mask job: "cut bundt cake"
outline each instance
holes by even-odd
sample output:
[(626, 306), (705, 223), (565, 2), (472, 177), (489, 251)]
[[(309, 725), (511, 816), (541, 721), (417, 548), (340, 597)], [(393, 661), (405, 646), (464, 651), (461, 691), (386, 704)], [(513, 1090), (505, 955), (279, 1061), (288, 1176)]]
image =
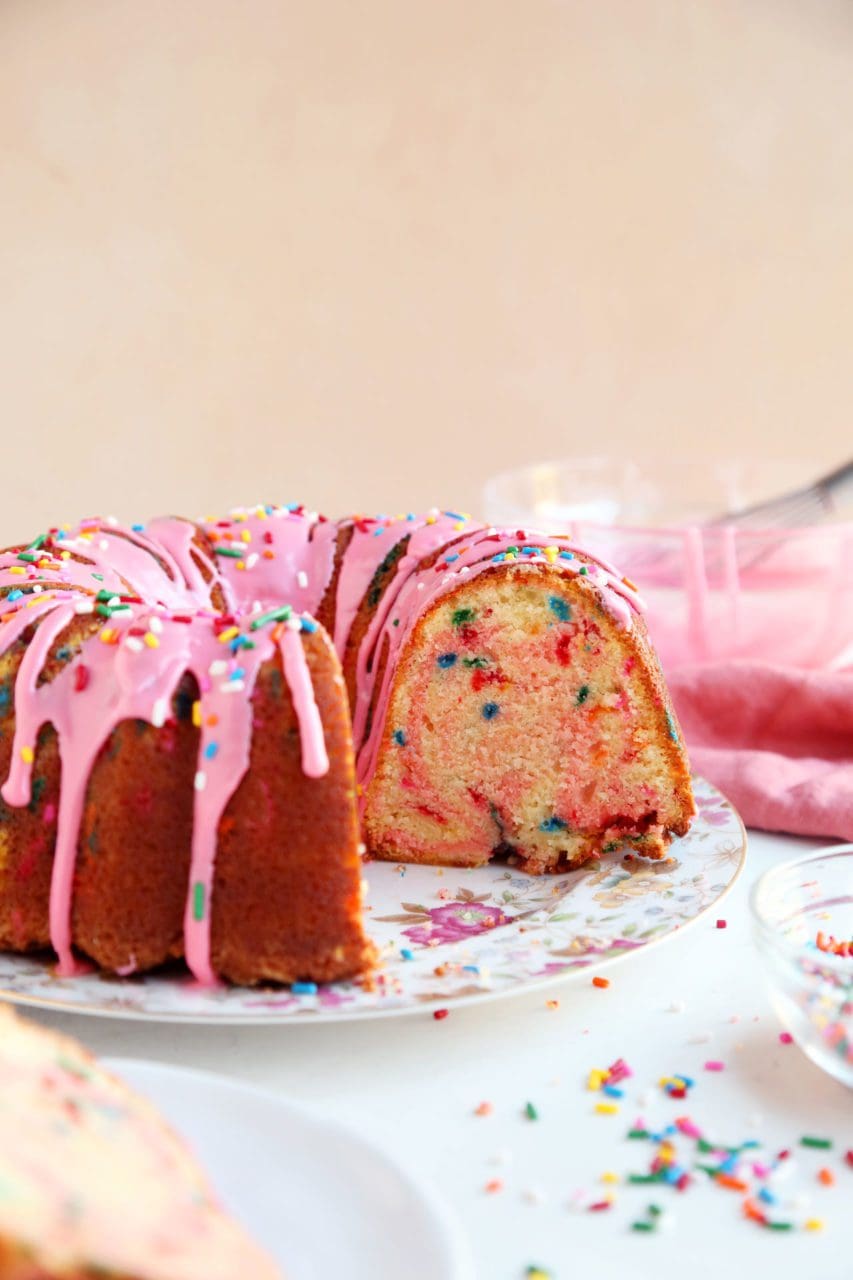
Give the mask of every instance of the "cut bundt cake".
[(128, 528), (101, 519), (57, 529), (0, 555), (0, 947), (19, 951), (52, 945), (66, 974), (80, 956), (118, 974), (135, 974), (182, 955), (199, 982), (330, 981), (364, 971), (373, 956), (361, 926), (359, 832), (370, 856), (472, 866), (499, 854), (534, 872), (570, 868), (617, 843), (658, 858), (694, 814), (687, 760), (634, 588), (616, 570), (561, 538), (482, 527), (453, 512), (329, 521), (300, 507), (268, 506), (194, 524), (174, 517)]
[(0, 1280), (202, 1280), (233, 1280), (240, 1275), (259, 1280), (281, 1280), (279, 1269), (220, 1208), (206, 1178), (187, 1149), (148, 1103), (107, 1072), (75, 1041), (25, 1022), (0, 1006)]

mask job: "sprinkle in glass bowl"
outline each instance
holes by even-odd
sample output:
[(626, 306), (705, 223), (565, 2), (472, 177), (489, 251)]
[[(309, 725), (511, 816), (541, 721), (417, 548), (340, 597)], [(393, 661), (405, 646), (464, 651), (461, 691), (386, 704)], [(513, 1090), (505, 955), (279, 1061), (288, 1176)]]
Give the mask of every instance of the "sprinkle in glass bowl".
[(750, 897), (754, 936), (766, 967), (772, 1002), (776, 1013), (804, 1052), (823, 1070), (853, 1088), (853, 843), (831, 847), (770, 869), (754, 884)]

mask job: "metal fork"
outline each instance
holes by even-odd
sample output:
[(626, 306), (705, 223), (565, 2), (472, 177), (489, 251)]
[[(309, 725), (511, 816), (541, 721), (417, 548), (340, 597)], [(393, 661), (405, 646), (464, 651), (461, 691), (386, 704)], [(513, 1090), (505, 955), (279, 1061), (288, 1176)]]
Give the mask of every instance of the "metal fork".
[[(626, 566), (642, 590), (644, 581), (651, 585), (673, 585), (688, 579), (693, 582), (699, 596), (704, 594), (709, 582), (719, 584), (726, 581), (734, 592), (739, 575), (764, 563), (778, 548), (778, 539), (758, 540), (753, 546), (748, 540), (735, 551), (736, 530), (768, 532), (819, 525), (844, 512), (846, 500), (853, 496), (853, 464), (853, 459), (809, 484), (780, 496), (707, 521), (704, 525), (683, 530), (681, 546), (649, 547), (635, 555)], [(703, 537), (702, 528), (718, 531), (718, 536)]]
[(844, 504), (840, 499), (853, 497), (853, 459), (809, 484), (780, 496), (719, 517), (709, 523), (716, 525), (727, 525), (744, 528), (799, 527), (820, 523), (842, 511)]

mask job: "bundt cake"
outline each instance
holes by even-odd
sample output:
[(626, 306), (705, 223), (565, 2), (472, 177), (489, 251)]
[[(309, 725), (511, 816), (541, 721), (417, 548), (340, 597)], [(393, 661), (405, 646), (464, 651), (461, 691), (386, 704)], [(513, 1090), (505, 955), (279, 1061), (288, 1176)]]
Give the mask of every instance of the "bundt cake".
[(142, 971), (182, 955), (200, 982), (329, 981), (366, 970), (373, 956), (361, 924), (360, 837), (373, 857), (472, 866), (503, 853), (531, 872), (566, 869), (617, 843), (658, 858), (694, 814), (687, 759), (632, 583), (564, 538), (486, 528), (452, 512), (328, 521), (299, 507), (264, 506), (197, 523), (171, 517), (128, 528), (102, 518), (53, 529), (0, 558), (0, 948), (24, 950), (54, 946), (62, 973), (73, 972), (77, 954), (118, 975)]
[(220, 1280), (232, 1280), (242, 1275), (258, 1280), (281, 1280), (279, 1269), (219, 1207), (206, 1178), (186, 1148), (150, 1105), (107, 1072), (75, 1041), (19, 1019), (0, 1006), (0, 1280)]

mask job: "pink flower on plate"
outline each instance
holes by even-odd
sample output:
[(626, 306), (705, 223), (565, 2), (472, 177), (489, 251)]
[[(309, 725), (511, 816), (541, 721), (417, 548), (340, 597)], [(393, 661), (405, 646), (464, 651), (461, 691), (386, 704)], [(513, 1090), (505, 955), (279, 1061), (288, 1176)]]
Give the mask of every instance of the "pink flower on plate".
[(719, 800), (714, 799), (710, 800), (700, 800), (697, 807), (701, 817), (708, 825), (717, 827), (726, 825), (729, 819), (729, 811), (727, 806), (721, 807)]
[(318, 1003), (322, 1008), (336, 1008), (342, 1005), (350, 1003), (356, 998), (352, 995), (345, 995), (333, 988), (324, 986), (319, 988), (317, 997)]
[(451, 943), (482, 934), (499, 926), (510, 923), (512, 917), (507, 916), (499, 907), (486, 905), (476, 901), (458, 901), (425, 911), (428, 918), (425, 922), (402, 931), (405, 936), (418, 944), (425, 945), (432, 943)]

